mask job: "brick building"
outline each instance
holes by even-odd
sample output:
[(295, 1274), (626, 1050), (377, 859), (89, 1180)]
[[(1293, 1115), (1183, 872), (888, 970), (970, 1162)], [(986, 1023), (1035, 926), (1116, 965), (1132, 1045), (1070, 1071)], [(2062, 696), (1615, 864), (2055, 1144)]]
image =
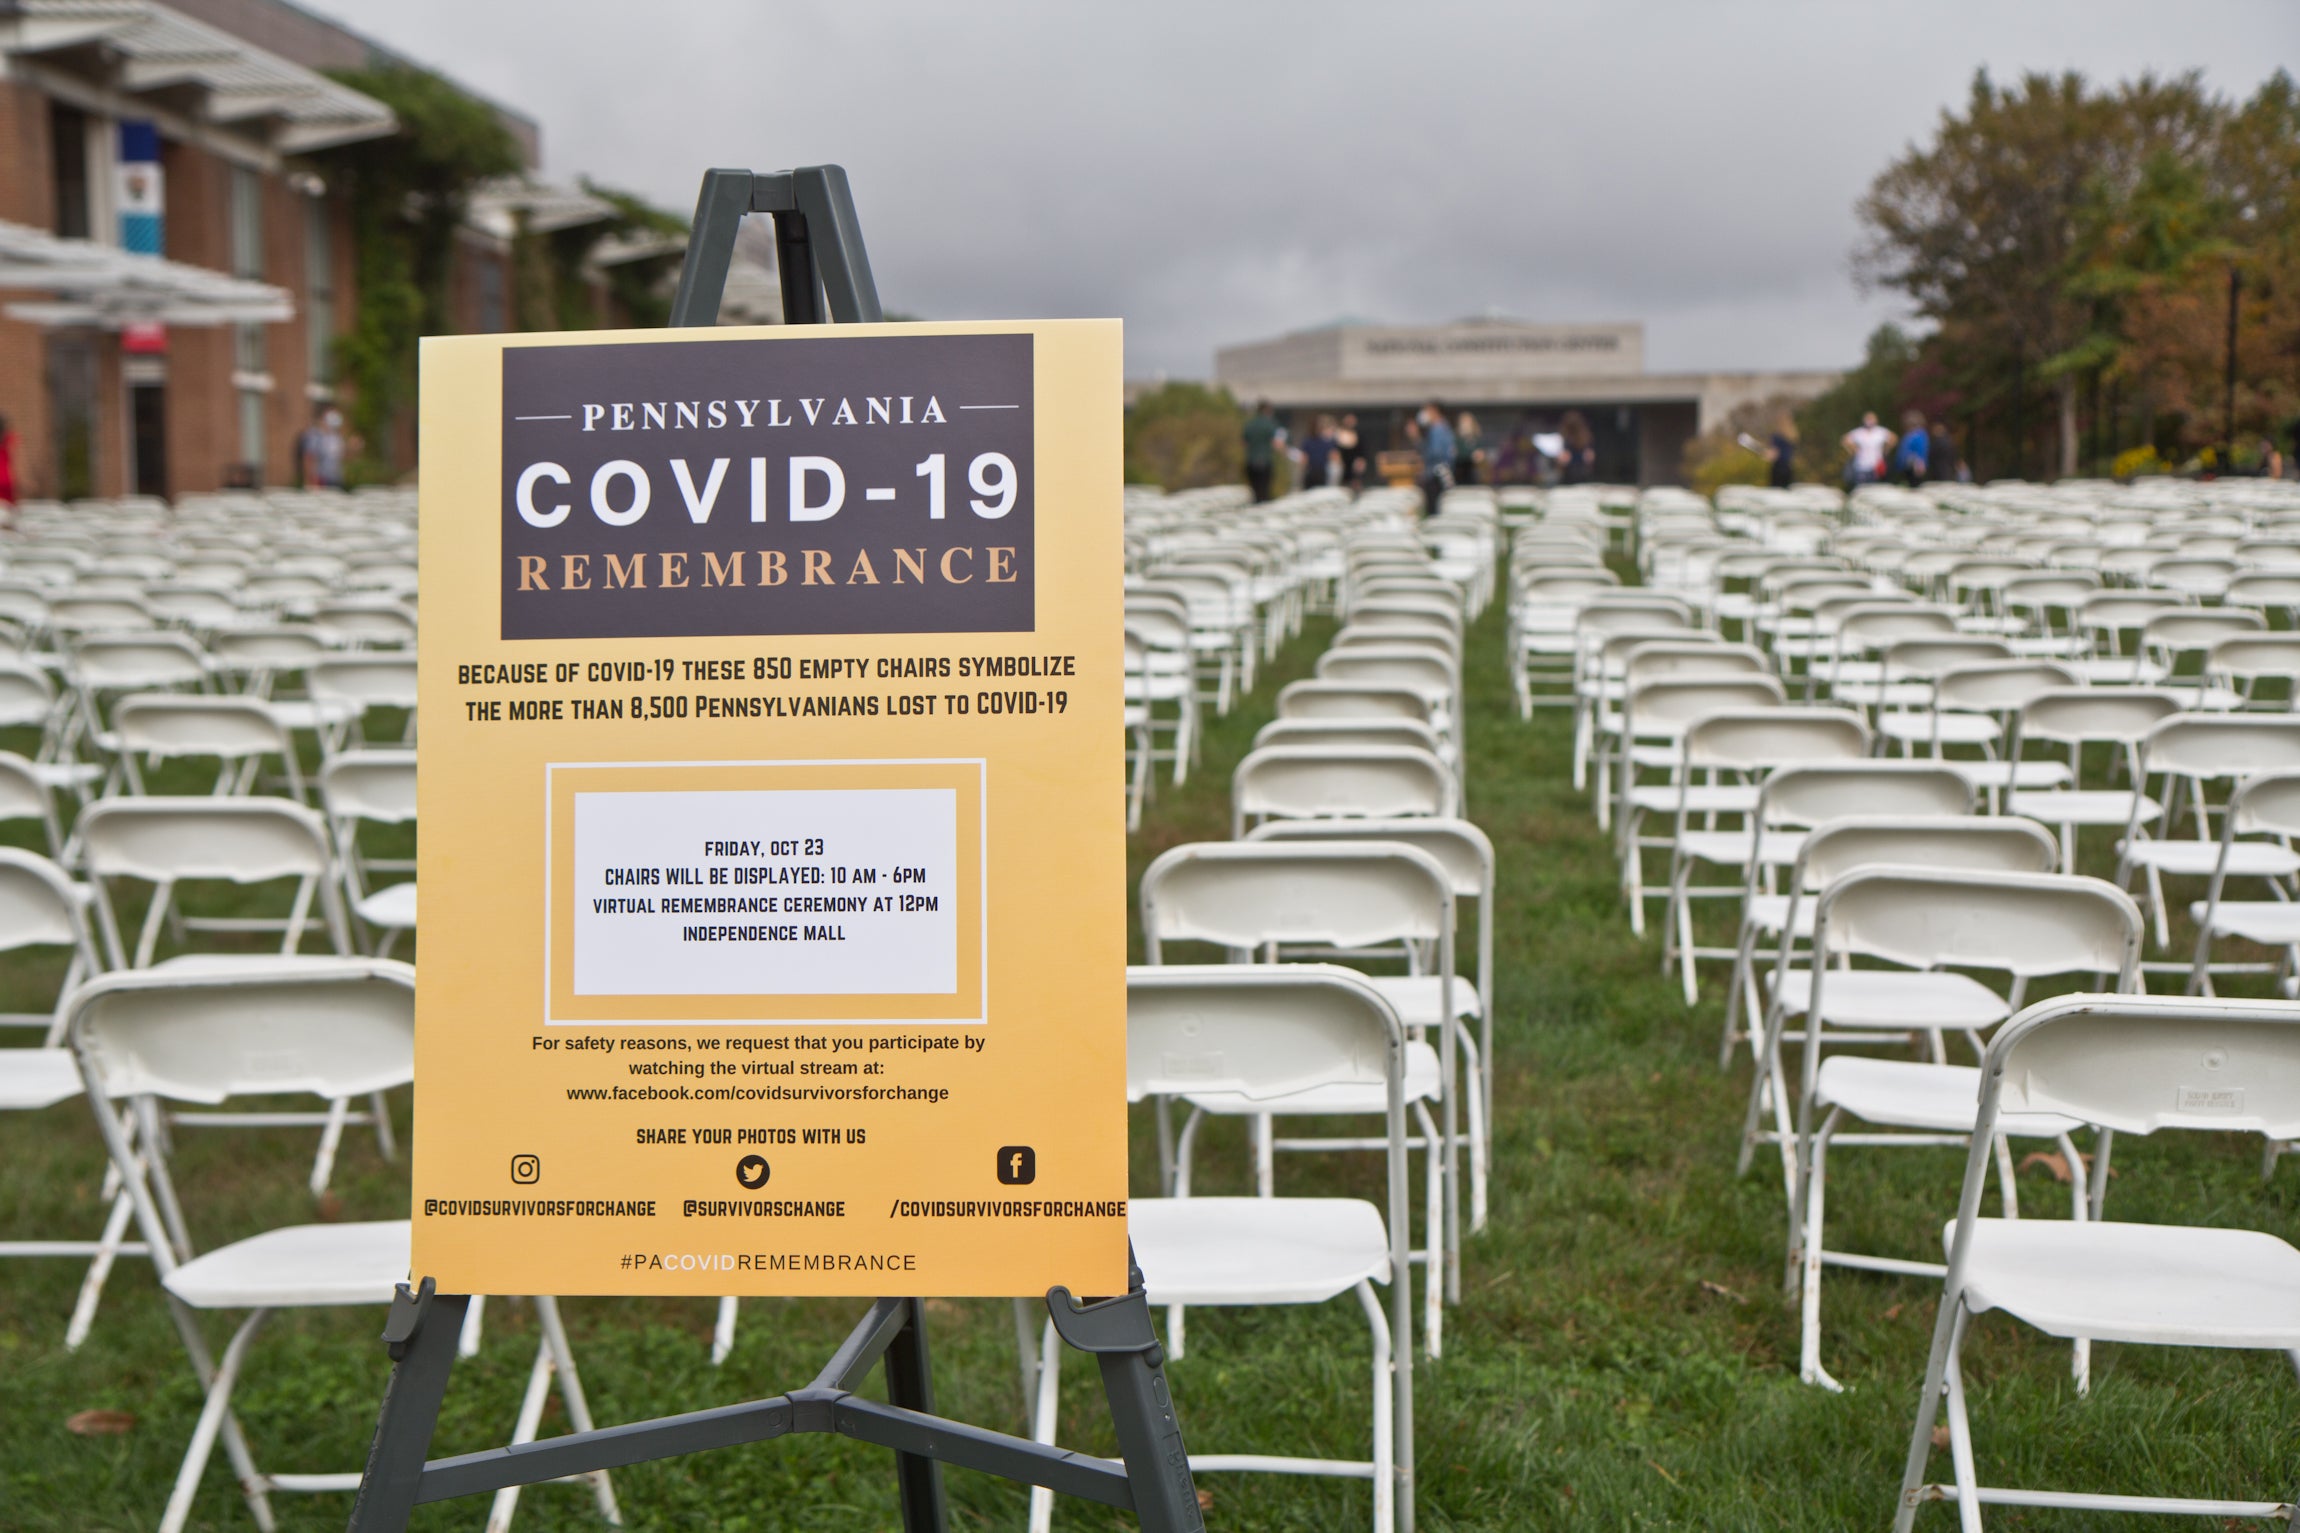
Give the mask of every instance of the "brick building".
[[(398, 130), (388, 107), (331, 79), (327, 72), (410, 62), (334, 23), (282, 0), (0, 0), (0, 410), (17, 434), (16, 488), (23, 499), (179, 493), (296, 481), (295, 441), (317, 403), (334, 398), (333, 342), (353, 325), (359, 281), (346, 206), (309, 155)], [(602, 200), (535, 181), (540, 136), (532, 120), (489, 101), (525, 159), (529, 173), (481, 190), (458, 237), (447, 290), (450, 327), (470, 332), (517, 328), (515, 240), (614, 216)], [(614, 322), (596, 261), (586, 269), (596, 323)], [(412, 442), (392, 444), (400, 467), (412, 467)]]

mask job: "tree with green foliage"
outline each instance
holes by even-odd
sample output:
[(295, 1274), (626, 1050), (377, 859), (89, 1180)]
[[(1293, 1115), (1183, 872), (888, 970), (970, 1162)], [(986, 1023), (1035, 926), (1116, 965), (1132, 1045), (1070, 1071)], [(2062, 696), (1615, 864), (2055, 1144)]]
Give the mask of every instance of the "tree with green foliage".
[(1155, 484), (1173, 490), (1240, 482), (1243, 476), (1242, 409), (1226, 389), (1192, 382), (1169, 382), (1140, 396), (1126, 411), (1124, 461), (1127, 482)]
[(390, 106), (400, 122), (397, 133), (322, 151), (313, 162), (350, 205), (357, 270), (353, 326), (337, 343), (338, 374), (349, 387), (348, 414), (364, 445), (354, 473), (363, 479), (389, 476), (391, 438), (415, 394), (419, 336), (449, 331), (448, 289), (456, 232), (465, 219), (472, 190), (489, 179), (518, 172), (523, 165), (519, 147), (494, 110), (433, 73), (405, 65), (389, 64), (362, 70), (337, 72), (335, 79)]
[(2204, 378), (2218, 375), (2226, 344), (2206, 320), (2217, 291), (2223, 321), (2230, 268), (2258, 287), (2246, 319), (2265, 328), (2256, 365), (2268, 374), (2240, 398), (2240, 414), (2263, 425), (2292, 393), (2281, 385), (2300, 337), (2300, 228), (2293, 185), (2300, 180), (2300, 93), (2281, 71), (2240, 107), (2206, 90), (2197, 74), (2143, 77), (2100, 92), (2075, 74), (2029, 75), (2008, 88), (1979, 73), (1961, 112), (1945, 111), (1931, 141), (1911, 148), (1880, 174), (1858, 207), (1867, 232), (1854, 264), (1865, 286), (1901, 291), (1933, 326), (1917, 369), (1937, 400), (1955, 401), (1967, 414), (2011, 415), (2012, 468), (2024, 462), (2028, 397), (2041, 386), (2052, 398), (2059, 473), (2081, 471), (2080, 418), (2088, 391), (2096, 433), (2128, 389), (2147, 438), (2215, 439), (2221, 424), (2201, 408)]

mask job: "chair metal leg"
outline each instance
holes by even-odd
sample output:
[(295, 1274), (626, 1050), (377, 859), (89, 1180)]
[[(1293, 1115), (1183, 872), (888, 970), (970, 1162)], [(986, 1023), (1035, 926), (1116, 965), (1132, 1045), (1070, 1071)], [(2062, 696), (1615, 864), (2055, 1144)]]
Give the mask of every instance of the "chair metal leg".
[[(259, 1309), (252, 1312), (235, 1333), (213, 1373), (204, 1380), (206, 1396), (160, 1524), (160, 1533), (181, 1533), (188, 1522), (199, 1484), (218, 1438), (230, 1420), (229, 1403), (250, 1343), (269, 1311)], [(271, 1533), (274, 1523), (262, 1485), (251, 1464), (242, 1471), (242, 1484), (252, 1515), (263, 1533)]]
[(716, 1310), (711, 1351), (711, 1362), (714, 1367), (721, 1366), (731, 1353), (734, 1343), (740, 1300), (738, 1296), (729, 1295), (720, 1297)]

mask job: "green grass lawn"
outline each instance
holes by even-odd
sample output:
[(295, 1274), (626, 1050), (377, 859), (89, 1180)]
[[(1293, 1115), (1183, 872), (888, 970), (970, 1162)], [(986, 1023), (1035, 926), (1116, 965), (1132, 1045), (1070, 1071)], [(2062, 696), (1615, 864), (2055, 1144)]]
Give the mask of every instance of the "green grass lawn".
[[(1418, 1364), (1419, 1518), (1424, 1529), (1630, 1526), (1833, 1530), (1887, 1525), (1934, 1313), (1933, 1282), (1832, 1273), (1824, 1355), (1850, 1392), (1831, 1396), (1796, 1381), (1795, 1314), (1783, 1297), (1779, 1171), (1732, 1174), (1748, 1068), (1715, 1065), (1723, 976), (1705, 972), (1703, 1004), (1691, 1011), (1625, 922), (1605, 841), (1567, 779), (1570, 724), (1559, 709), (1520, 723), (1508, 693), (1497, 608), (1470, 635), (1470, 807), (1499, 850), (1498, 1114), (1491, 1226), (1464, 1251), (1464, 1302), (1448, 1315), (1446, 1358)], [(2070, 1387), (2065, 1347), (1986, 1318), (1966, 1350), (1982, 1472), (1994, 1482), (2273, 1498), (2300, 1492), (2300, 1392), (2284, 1356), (2100, 1347), (2090, 1399)], [(59, 1344), (80, 1272), (71, 1261), (0, 1264), (0, 1529), (146, 1528), (157, 1520), (200, 1398), (146, 1265), (123, 1262), (89, 1345), (70, 1355)], [(1366, 1431), (1365, 1326), (1347, 1297), (1316, 1310), (1197, 1311), (1170, 1380), (1195, 1450), (1362, 1456)], [(860, 1311), (858, 1302), (751, 1300), (729, 1364), (708, 1366), (711, 1306), (697, 1301), (572, 1299), (564, 1305), (594, 1411), (603, 1424), (754, 1398), (804, 1384)], [(798, 1438), (617, 1471), (627, 1524), (638, 1529), (888, 1528), (896, 1517), (888, 1455), (828, 1438)], [(377, 1312), (275, 1317), (236, 1401), (260, 1459), (273, 1470), (339, 1470), (361, 1463), (385, 1373)], [(2195, 1135), (2121, 1143), (2110, 1211), (2121, 1218), (2239, 1222), (2292, 1236), (2298, 1165), (2261, 1184), (2257, 1139)], [(183, 1132), (176, 1153), (196, 1235), (207, 1244), (314, 1215), (301, 1181), (313, 1141), (308, 1131)], [(103, 1155), (84, 1112), (70, 1106), (0, 1122), (0, 1227), (25, 1234), (93, 1233)], [(1832, 1169), (1831, 1243), (1919, 1257), (1953, 1208), (1962, 1152), (1843, 1152)], [(1227, 835), (1227, 777), (1284, 681), (1305, 672), (1329, 630), (1320, 624), (1290, 647), (1253, 697), (1210, 731), (1203, 765), (1182, 790), (1163, 782), (1129, 854), (1132, 873), (1168, 845)], [(1003, 1302), (935, 1301), (933, 1344), (940, 1409), (996, 1428), (1023, 1429), (1010, 1314)], [(491, 1447), (507, 1438), (536, 1342), (531, 1314), (496, 1301), (483, 1356), (457, 1366), (435, 1452)], [(1203, 1479), (1216, 1529), (1331, 1530), (1365, 1526), (1369, 1496), (1360, 1483), (1223, 1474)], [(354, 1130), (338, 1168), (331, 1217), (403, 1217), (406, 1176)], [(951, 1471), (954, 1526), (1020, 1528), (1025, 1494), (1002, 1481)], [(1288, 1157), (1281, 1191), (1379, 1195), (1375, 1157)], [(1063, 1441), (1112, 1452), (1091, 1370), (1074, 1357), (1065, 1374)], [(1251, 1175), (1239, 1124), (1210, 1132), (1198, 1158), (1202, 1192), (1244, 1192)], [(598, 1527), (581, 1487), (528, 1490), (522, 1527)], [(252, 1527), (219, 1452), (202, 1490), (196, 1527)], [(53, 963), (0, 959), (0, 1007), (43, 1005)], [(274, 1497), (284, 1529), (341, 1527), (347, 1497)], [(2163, 1524), (2085, 1514), (1998, 1513), (1992, 1526), (2069, 1530)], [(135, 1414), (124, 1436), (75, 1436), (66, 1418), (95, 1407)], [(477, 1526), (486, 1507), (471, 1500), (420, 1512), (418, 1528)], [(2061, 1192), (2041, 1166), (2024, 1173), (2032, 1210), (2058, 1217)], [(1128, 1527), (1122, 1515), (1065, 1502), (1060, 1526)], [(1150, 1135), (1138, 1120), (1135, 1190), (1155, 1190)], [(1919, 1527), (1948, 1528), (1953, 1514), (1935, 1507)]]

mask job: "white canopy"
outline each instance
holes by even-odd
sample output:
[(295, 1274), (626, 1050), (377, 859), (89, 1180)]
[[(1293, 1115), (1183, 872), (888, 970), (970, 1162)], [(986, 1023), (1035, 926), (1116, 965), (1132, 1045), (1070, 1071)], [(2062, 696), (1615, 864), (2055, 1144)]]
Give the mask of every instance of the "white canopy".
[(92, 52), (100, 84), (150, 101), (156, 109), (251, 134), (280, 154), (294, 154), (391, 133), (398, 123), (384, 104), (311, 70), (150, 0), (12, 0), (0, 10), (0, 55), (34, 57), (79, 74), (88, 70)]
[(62, 238), (28, 226), (0, 221), (0, 291), (38, 293), (43, 297), (5, 304), (7, 317), (47, 326), (86, 325), (115, 331), (140, 321), (190, 326), (285, 321), (293, 316), (292, 296), (285, 289), (154, 256), (136, 254), (84, 240)]

